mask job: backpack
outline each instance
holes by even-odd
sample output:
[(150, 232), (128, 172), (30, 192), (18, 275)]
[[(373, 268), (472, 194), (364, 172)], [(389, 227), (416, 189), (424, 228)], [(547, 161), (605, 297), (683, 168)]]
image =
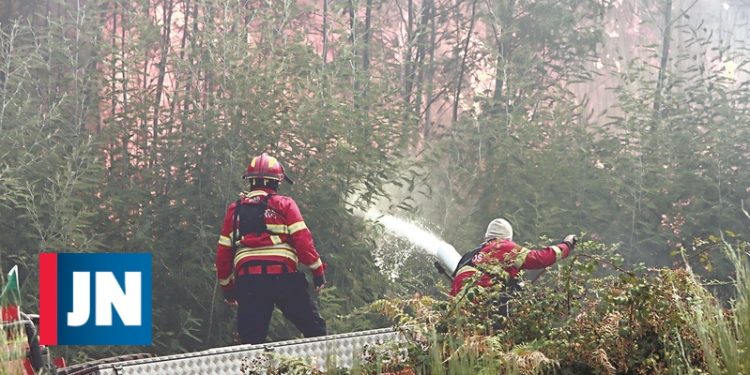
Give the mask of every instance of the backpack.
[(476, 266), (473, 260), (475, 256), (479, 253), (486, 244), (487, 243), (483, 243), (476, 248), (464, 254), (460, 259), (455, 269), (453, 270), (452, 277), (456, 278), (455, 277), (459, 269), (467, 265), (472, 266)]
[(265, 221), (265, 212), (268, 207), (268, 201), (274, 194), (269, 194), (261, 198), (259, 203), (242, 203), (242, 199), (237, 200), (233, 217), (233, 223), (231, 236), (232, 242), (232, 253), (235, 254), (237, 249), (237, 241), (241, 239), (247, 234), (255, 234), (259, 235), (263, 233), (270, 233)]

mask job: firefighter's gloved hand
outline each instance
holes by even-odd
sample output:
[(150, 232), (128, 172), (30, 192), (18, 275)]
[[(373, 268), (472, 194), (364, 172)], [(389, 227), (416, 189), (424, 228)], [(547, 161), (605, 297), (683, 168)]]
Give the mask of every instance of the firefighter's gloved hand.
[(316, 293), (318, 291), (319, 291), (325, 286), (326, 282), (325, 274), (320, 274), (322, 275), (313, 275), (313, 281)]
[(574, 234), (570, 234), (566, 236), (565, 237), (562, 242), (566, 244), (571, 252), (577, 243), (577, 236)]

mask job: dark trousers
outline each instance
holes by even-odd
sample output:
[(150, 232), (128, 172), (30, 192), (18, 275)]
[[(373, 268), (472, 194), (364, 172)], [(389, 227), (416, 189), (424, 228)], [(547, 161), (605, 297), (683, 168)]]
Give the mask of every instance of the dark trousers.
[(321, 336), (326, 334), (326, 323), (320, 315), (308, 289), (308, 284), (303, 273), (299, 272), (294, 272), (285, 274), (271, 275), (244, 275), (239, 277), (236, 285), (238, 293), (237, 298), (238, 303), (237, 324), (240, 337), (243, 344), (257, 344), (265, 342), (269, 327), (270, 319), (275, 306), (281, 310), (286, 319), (293, 323), (297, 329), (301, 331), (305, 337)]

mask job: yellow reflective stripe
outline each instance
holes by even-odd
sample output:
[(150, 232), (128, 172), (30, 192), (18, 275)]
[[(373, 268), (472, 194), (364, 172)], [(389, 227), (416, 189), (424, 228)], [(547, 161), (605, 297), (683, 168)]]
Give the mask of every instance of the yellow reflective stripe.
[(550, 248), (555, 252), (556, 256), (556, 261), (558, 261), (562, 259), (563, 257), (563, 252), (561, 248), (556, 245), (550, 246)]
[(252, 198), (258, 196), (264, 196), (268, 195), (268, 193), (262, 190), (253, 190), (245, 194), (245, 197), (250, 198)]
[(231, 247), (232, 245), (230, 237), (221, 235), (218, 242), (220, 246), (221, 245)]
[(246, 258), (254, 257), (259, 256), (277, 256), (287, 258), (291, 260), (296, 263), (298, 263), (298, 259), (295, 253), (284, 249), (275, 249), (273, 250), (255, 250), (240, 252), (239, 251), (235, 257), (234, 262), (235, 266), (242, 260)]
[(293, 224), (289, 225), (288, 229), (290, 234), (293, 234), (299, 231), (307, 228), (306, 223), (305, 225), (304, 221), (300, 221)]
[(251, 161), (251, 167), (255, 167), (256, 166), (256, 162), (258, 158), (259, 157), (254, 157)]
[(243, 258), (255, 256), (267, 256), (269, 255), (285, 257), (291, 259), (297, 264), (298, 260), (296, 253), (292, 247), (287, 244), (283, 243), (282, 244), (260, 247), (244, 247), (237, 250), (234, 261), (235, 266)]
[(219, 279), (219, 284), (222, 286), (226, 286), (230, 284), (233, 281), (234, 277), (234, 273), (227, 278), (225, 279)]
[(270, 238), (273, 244), (276, 245), (283, 243), (279, 236), (275, 235), (271, 235)]
[(461, 267), (456, 274), (457, 275), (461, 274), (462, 273), (470, 271), (474, 272), (478, 272), (478, 270), (471, 266), (467, 265), (462, 267)]
[(266, 224), (268, 230), (274, 233), (279, 234), (288, 234), (289, 232), (289, 227), (283, 224)]
[(521, 247), (520, 251), (516, 254), (515, 260), (513, 264), (513, 266), (517, 268), (521, 268), (525, 262), (528, 255), (529, 255), (530, 251), (530, 250), (524, 247)]
[(277, 249), (281, 249), (289, 251), (294, 252), (294, 248), (292, 248), (289, 244), (283, 243), (282, 244), (265, 246), (255, 247), (242, 247), (238, 249), (238, 252), (249, 251), (270, 250)]
[(315, 262), (307, 266), (312, 270), (315, 270), (321, 267), (322, 266), (322, 262), (320, 258), (318, 258)]

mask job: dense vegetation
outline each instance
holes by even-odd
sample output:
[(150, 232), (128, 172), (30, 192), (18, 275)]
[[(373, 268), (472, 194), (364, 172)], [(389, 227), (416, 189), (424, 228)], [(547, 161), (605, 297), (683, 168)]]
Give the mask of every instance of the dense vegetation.
[[(655, 311), (675, 320), (674, 325), (653, 328), (645, 318), (618, 326), (638, 325), (637, 330), (605, 337), (588, 351), (604, 350), (618, 373), (635, 367), (616, 356), (640, 342), (639, 334), (676, 335), (688, 317), (678, 306), (659, 306), (670, 281), (682, 296), (702, 296), (682, 267), (690, 265), (706, 279), (729, 280), (734, 269), (717, 246), (703, 246), (706, 238), (750, 237), (746, 210), (750, 203), (750, 88), (745, 44), (700, 19), (701, 9), (669, 0), (608, 2), (590, 0), (394, 1), (305, 2), (288, 1), (180, 0), (22, 2), (0, 0), (0, 230), (0, 269), (20, 264), (25, 310), (36, 310), (37, 255), (43, 252), (152, 252), (154, 266), (154, 348), (66, 349), (69, 360), (121, 351), (181, 352), (232, 343), (233, 311), (221, 302), (212, 268), (221, 215), (242, 187), (239, 177), (251, 155), (269, 150), (286, 163), (296, 183), (281, 190), (295, 197), (329, 267), (330, 288), (320, 295), (322, 312), (334, 333), (388, 324), (381, 316), (352, 317), (352, 312), (377, 300), (409, 298), (416, 292), (434, 297), (433, 307), (445, 307), (444, 284), (419, 253), (403, 257), (396, 274), (381, 272), (373, 256), (410, 245), (383, 237), (380, 229), (353, 214), (373, 205), (424, 221), (459, 249), (473, 248), (489, 219), (503, 215), (512, 221), (522, 242), (576, 231), (607, 245), (618, 243), (626, 268), (645, 278), (627, 279), (619, 271), (590, 277), (576, 269), (594, 261), (583, 256), (556, 272), (548, 272), (536, 283), (566, 291), (562, 295), (533, 287), (526, 292), (532, 306), (547, 308), (519, 314), (553, 314), (534, 338), (511, 324), (499, 337), (475, 331), (443, 332), (430, 340), (456, 349), (471, 337), (493, 337), (499, 354), (525, 345), (564, 365), (562, 353), (597, 331), (588, 323), (634, 311)], [(584, 300), (583, 285), (594, 284), (612, 298), (591, 308), (592, 316), (570, 321)], [(277, 315), (270, 339), (288, 338), (298, 334)], [(642, 353), (657, 362), (678, 361), (671, 347)], [(614, 33), (641, 47), (613, 53)], [(700, 335), (688, 332), (673, 344), (699, 345)], [(641, 26), (645, 40), (625, 37), (634, 23)], [(643, 273), (632, 264), (675, 269)], [(632, 304), (637, 293), (646, 293), (648, 308)], [(632, 16), (632, 24), (615, 24)]]
[[(500, 283), (490, 288), (469, 287), (451, 301), (420, 297), (402, 300), (384, 300), (374, 303), (370, 308), (391, 317), (403, 336), (404, 341), (366, 348), (352, 370), (334, 369), (335, 362), (329, 363), (327, 373), (358, 374), (534, 374), (542, 373), (575, 374), (743, 374), (750, 368), (750, 358), (744, 354), (750, 347), (750, 285), (747, 243), (719, 243), (736, 268), (735, 300), (724, 306), (705, 289), (700, 278), (689, 269), (647, 268), (623, 269), (614, 248), (587, 241), (569, 262), (548, 272), (523, 289), (512, 303), (510, 319), (499, 313), (498, 302), (506, 292)], [(244, 373), (256, 375), (256, 368), (273, 363), (271, 374), (320, 374), (314, 365), (298, 359), (275, 357), (269, 354), (265, 364), (262, 358), (247, 366)], [(499, 266), (492, 271), (503, 273)]]

